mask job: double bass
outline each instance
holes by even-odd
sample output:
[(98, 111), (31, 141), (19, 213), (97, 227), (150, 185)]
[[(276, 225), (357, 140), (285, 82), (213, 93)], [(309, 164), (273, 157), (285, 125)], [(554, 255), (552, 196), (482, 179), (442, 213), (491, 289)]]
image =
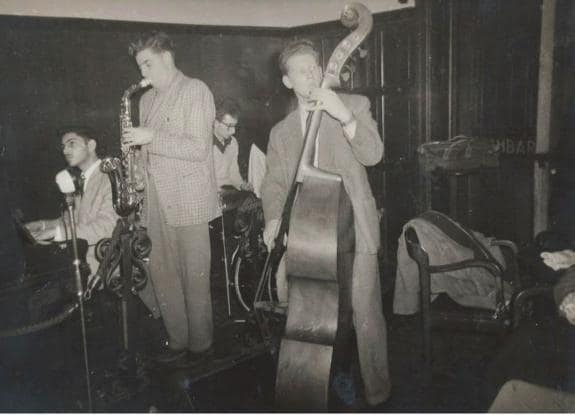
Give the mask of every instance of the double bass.
[[(351, 321), (351, 281), (354, 253), (354, 234), (353, 211), (351, 202), (345, 190), (341, 176), (313, 167), (317, 136), (323, 111), (317, 109), (308, 116), (303, 146), (293, 184), (287, 198), (274, 249), (270, 255), (279, 258), (285, 250), (287, 278), (289, 283), (287, 317), (285, 331), (280, 344), (276, 381), (276, 402), (279, 407), (289, 410), (326, 410), (331, 373), (337, 346), (348, 338)], [(345, 62), (372, 30), (372, 18), (368, 9), (362, 4), (354, 3), (345, 6), (341, 18), (342, 23), (353, 31), (337, 45), (329, 60), (320, 87), (325, 88), (340, 87), (340, 72)], [(289, 233), (287, 247), (283, 245), (284, 236)]]

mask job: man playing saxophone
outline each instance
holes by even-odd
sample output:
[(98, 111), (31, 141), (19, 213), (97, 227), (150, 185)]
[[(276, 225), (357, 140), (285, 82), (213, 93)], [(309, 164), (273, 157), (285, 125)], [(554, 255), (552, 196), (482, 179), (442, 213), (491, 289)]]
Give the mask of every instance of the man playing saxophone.
[[(98, 263), (94, 254), (94, 246), (100, 240), (111, 236), (118, 217), (113, 209), (111, 186), (107, 176), (100, 171), (100, 160), (97, 153), (98, 145), (98, 136), (91, 129), (81, 126), (64, 129), (61, 135), (61, 145), (63, 154), (70, 167), (78, 168), (81, 172), (76, 199), (76, 211), (77, 237), (86, 240), (89, 245), (86, 259), (91, 270), (90, 279), (98, 269)], [(45, 219), (32, 222), (25, 225), (37, 240), (47, 241), (52, 240), (65, 240), (71, 238), (70, 222), (65, 213), (62, 217), (55, 219)]]
[(142, 221), (151, 239), (150, 272), (151, 282), (168, 335), (168, 345), (157, 357), (158, 362), (185, 362), (205, 355), (211, 348), (213, 337), (213, 326), (210, 281), (210, 261), (211, 255), (208, 222), (221, 214), (218, 200), (212, 153), (212, 133), (215, 111), (212, 93), (202, 81), (187, 77), (174, 64), (174, 44), (164, 32), (154, 32), (131, 43), (129, 51), (139, 66), (142, 76), (150, 81), (152, 87), (140, 99), (140, 127), (125, 128), (123, 132), (123, 146), (141, 145), (141, 156), (147, 171)]

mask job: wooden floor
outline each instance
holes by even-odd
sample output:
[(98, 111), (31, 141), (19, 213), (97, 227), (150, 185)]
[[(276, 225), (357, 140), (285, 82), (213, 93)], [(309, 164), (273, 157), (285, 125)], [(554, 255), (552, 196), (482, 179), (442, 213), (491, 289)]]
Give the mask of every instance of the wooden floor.
[[(213, 279), (215, 334), (214, 353), (210, 357), (184, 369), (157, 364), (150, 357), (161, 345), (165, 337), (161, 321), (152, 319), (140, 305), (135, 359), (122, 359), (119, 327), (114, 318), (115, 300), (110, 297), (107, 308), (96, 307), (94, 301), (87, 305), (89, 358), (92, 402), (92, 410), (102, 412), (194, 411), (209, 412), (274, 412), (275, 357), (272, 350), (264, 343), (256, 326), (246, 317), (237, 304), (232, 303), (232, 316), (228, 314), (222, 277), (215, 275)], [(451, 332), (434, 332), (434, 366), (433, 381), (428, 389), (423, 384), (418, 316), (400, 317), (391, 315), (391, 290), (384, 283), (384, 304), (388, 322), (390, 367), (393, 386), (391, 398), (379, 407), (369, 408), (361, 400), (361, 393), (344, 382), (332, 392), (333, 398), (329, 411), (430, 412), (481, 412), (487, 410), (500, 384), (510, 375), (556, 387), (562, 385), (570, 374), (564, 351), (568, 349), (569, 327), (548, 315), (507, 337)], [(77, 315), (54, 328), (23, 336), (0, 339), (0, 410), (6, 412), (81, 412), (88, 409), (87, 394), (80, 327)], [(353, 395), (357, 398), (355, 402), (348, 401)], [(351, 378), (358, 382), (357, 372)]]

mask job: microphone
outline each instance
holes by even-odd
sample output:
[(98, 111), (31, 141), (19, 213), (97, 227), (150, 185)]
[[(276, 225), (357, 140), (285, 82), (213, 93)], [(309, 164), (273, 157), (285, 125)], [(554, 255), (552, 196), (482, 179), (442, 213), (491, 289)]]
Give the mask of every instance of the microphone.
[(65, 195), (66, 203), (69, 205), (73, 204), (74, 198), (74, 192), (76, 191), (76, 187), (73, 178), (68, 170), (64, 169), (56, 175), (55, 180), (58, 186), (60, 191)]
[(65, 169), (56, 174), (55, 180), (59, 188), (62, 193), (66, 194), (75, 193), (76, 189), (73, 178), (67, 169)]

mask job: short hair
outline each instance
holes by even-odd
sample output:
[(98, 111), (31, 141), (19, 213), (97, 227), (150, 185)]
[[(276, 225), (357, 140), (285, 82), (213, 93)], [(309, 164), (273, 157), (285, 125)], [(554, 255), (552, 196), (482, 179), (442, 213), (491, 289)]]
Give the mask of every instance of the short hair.
[(101, 142), (99, 134), (92, 128), (88, 126), (82, 125), (68, 125), (59, 129), (57, 134), (60, 140), (66, 134), (70, 133), (74, 133), (80, 137), (82, 137), (87, 143), (90, 139), (96, 142), (96, 153), (100, 154), (103, 149), (101, 147)]
[(279, 67), (282, 73), (282, 75), (286, 75), (288, 72), (287, 62), (292, 56), (300, 54), (312, 54), (319, 64), (320, 52), (312, 41), (308, 39), (296, 39), (289, 42), (284, 48), (280, 54), (278, 59), (279, 63)]
[(175, 54), (175, 49), (173, 40), (164, 32), (160, 31), (153, 31), (141, 36), (130, 43), (128, 50), (130, 55), (135, 58), (138, 53), (146, 49), (150, 49), (157, 53), (167, 51), (171, 53), (174, 58)]
[(223, 117), (227, 114), (238, 120), (241, 113), (241, 107), (237, 101), (233, 98), (229, 97), (224, 97), (217, 100), (216, 105), (216, 119), (222, 121)]

